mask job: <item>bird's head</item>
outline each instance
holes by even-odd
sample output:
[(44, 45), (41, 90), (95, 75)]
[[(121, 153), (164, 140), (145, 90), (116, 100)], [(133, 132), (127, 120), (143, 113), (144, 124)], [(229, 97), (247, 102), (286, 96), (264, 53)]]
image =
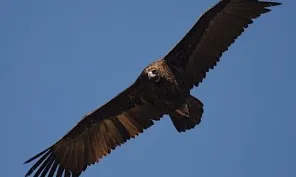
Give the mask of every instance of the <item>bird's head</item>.
[(163, 60), (160, 60), (152, 63), (143, 70), (142, 75), (144, 78), (146, 80), (153, 85), (157, 84), (157, 85), (166, 80), (165, 75), (165, 69), (163, 65), (164, 65)]
[(148, 80), (154, 83), (159, 82), (161, 78), (160, 71), (156, 68), (149, 68), (147, 69), (145, 74)]
[(172, 82), (174, 76), (173, 75), (164, 60), (159, 60), (155, 62), (154, 62), (148, 66), (144, 69), (141, 75), (144, 80), (148, 81), (149, 85), (151, 84), (154, 85), (162, 85), (168, 82)]
[(156, 89), (165, 88), (169, 86), (169, 85), (173, 85), (177, 84), (175, 82), (174, 76), (171, 72), (169, 68), (166, 64), (164, 60), (160, 60), (151, 64), (144, 69), (140, 77), (144, 84), (146, 88), (152, 90)]

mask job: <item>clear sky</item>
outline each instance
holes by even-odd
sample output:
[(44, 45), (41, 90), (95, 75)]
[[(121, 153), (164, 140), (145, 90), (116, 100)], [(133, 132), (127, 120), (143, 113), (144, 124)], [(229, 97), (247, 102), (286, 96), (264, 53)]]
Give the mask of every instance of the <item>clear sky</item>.
[[(28, 158), (54, 143), (79, 121), (83, 115), (105, 103), (132, 83), (147, 64), (163, 56), (176, 44), (195, 22), (202, 13), (217, 2), (217, 0), (158, 0), (140, 1), (136, 0), (122, 1), (107, 0), (24, 1), (0, 0), (0, 68), (1, 90), (0, 94), (1, 120), (0, 138), (1, 168), (1, 177), (22, 177), (30, 166), (21, 164)], [(296, 150), (296, 106), (295, 33), (296, 29), (295, 10), (296, 2), (292, 0), (279, 0), (283, 6), (273, 8), (273, 12), (263, 16), (254, 23), (224, 55), (217, 67), (209, 73), (207, 77), (199, 87), (192, 90), (192, 94), (204, 101), (205, 111), (201, 124), (193, 130), (181, 134), (177, 133), (167, 116), (143, 134), (119, 148), (101, 162), (89, 168), (81, 177), (114, 177), (119, 176), (140, 177), (266, 177), (296, 177)]]

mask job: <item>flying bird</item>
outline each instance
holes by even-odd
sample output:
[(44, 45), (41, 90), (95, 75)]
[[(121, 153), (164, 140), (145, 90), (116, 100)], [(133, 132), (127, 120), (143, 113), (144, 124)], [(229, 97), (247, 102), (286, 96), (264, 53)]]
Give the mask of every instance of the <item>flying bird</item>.
[(140, 74), (134, 83), (122, 92), (105, 104), (92, 112), (86, 115), (65, 135), (53, 145), (28, 160), (25, 163), (36, 161), (24, 176), (29, 176), (34, 172), (34, 177), (51, 177), (55, 175), (58, 177), (78, 177), (89, 166), (99, 161), (118, 146), (141, 133), (165, 115), (169, 115), (175, 128), (179, 133), (193, 128), (200, 123), (203, 112), (203, 105), (201, 101), (190, 94), (190, 90), (195, 86), (198, 86), (206, 76), (206, 73), (215, 66), (220, 59), (223, 52), (227, 51), (228, 47), (234, 42), (253, 21), (261, 15), (270, 11), (269, 7), (279, 5), (282, 3), (253, 0), (220, 0), (219, 2), (203, 14), (190, 30), (176, 46), (166, 55), (161, 59), (154, 62), (146, 67)]

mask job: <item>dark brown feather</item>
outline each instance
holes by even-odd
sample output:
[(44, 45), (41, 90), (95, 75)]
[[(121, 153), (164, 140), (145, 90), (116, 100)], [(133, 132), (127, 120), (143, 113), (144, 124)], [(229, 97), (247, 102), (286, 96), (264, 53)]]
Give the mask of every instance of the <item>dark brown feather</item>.
[(45, 174), (47, 174), (49, 170), (52, 166), (54, 162), (54, 158), (52, 157), (50, 157), (50, 161), (48, 162), (41, 175), (40, 176), (42, 177), (47, 175)]
[(105, 105), (84, 117), (73, 129), (54, 145), (25, 162), (27, 163), (39, 158), (26, 175), (27, 176), (31, 175), (35, 169), (38, 169), (35, 175), (36, 177), (47, 174), (52, 175), (56, 172), (56, 176), (78, 176), (90, 165), (101, 160), (103, 156), (108, 155), (111, 151), (131, 138), (133, 138), (147, 128), (153, 125), (153, 120), (158, 120), (165, 114), (159, 111), (150, 104), (141, 100), (136, 100), (135, 92), (137, 87), (133, 85)]
[(178, 113), (178, 111), (171, 112), (169, 115), (170, 115), (172, 122), (178, 132), (184, 132), (193, 128), (201, 122), (201, 120), (203, 112), (203, 105), (201, 101), (194, 97), (190, 95), (187, 99), (185, 104), (187, 105), (189, 113), (186, 115)]
[(255, 0), (222, 0), (202, 15), (198, 21), (184, 37), (164, 58), (170, 66), (176, 70), (180, 71), (180, 66), (184, 71), (185, 75), (181, 78), (185, 78), (189, 87), (197, 86), (206, 76), (206, 72), (213, 68), (219, 60), (221, 56), (242, 32), (254, 21), (251, 20), (258, 17), (262, 14), (270, 11), (269, 7), (279, 5), (282, 3), (272, 2), (267, 2)]

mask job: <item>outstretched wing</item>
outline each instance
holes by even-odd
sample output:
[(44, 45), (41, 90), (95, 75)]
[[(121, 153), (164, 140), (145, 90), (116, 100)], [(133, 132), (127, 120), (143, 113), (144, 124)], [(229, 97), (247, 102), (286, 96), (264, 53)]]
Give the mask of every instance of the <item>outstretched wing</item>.
[(252, 20), (257, 18), (262, 14), (270, 11), (269, 7), (279, 5), (282, 3), (272, 2), (267, 2), (255, 0), (222, 0), (204, 14), (203, 14), (197, 22), (192, 28), (184, 37), (164, 58), (173, 70), (183, 71), (183, 78), (186, 80), (190, 87), (196, 86), (206, 77), (206, 73), (216, 65), (222, 55), (235, 40), (239, 36), (240, 36), (246, 27), (253, 22)]
[(61, 139), (56, 143), (47, 149), (36, 155), (24, 163), (28, 163), (36, 159), (38, 159), (25, 176), (28, 176), (36, 170), (34, 177), (42, 176), (54, 176), (55, 172), (57, 177), (61, 177), (64, 173), (64, 177), (78, 177), (88, 166), (97, 162), (104, 156), (108, 155), (111, 151), (131, 138), (133, 138), (144, 130), (153, 124), (153, 120), (159, 120), (163, 115), (163, 113), (157, 110), (153, 105), (142, 100), (137, 87), (137, 83), (133, 85), (106, 104), (93, 112), (87, 115), (71, 130)]

